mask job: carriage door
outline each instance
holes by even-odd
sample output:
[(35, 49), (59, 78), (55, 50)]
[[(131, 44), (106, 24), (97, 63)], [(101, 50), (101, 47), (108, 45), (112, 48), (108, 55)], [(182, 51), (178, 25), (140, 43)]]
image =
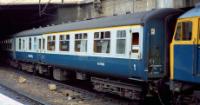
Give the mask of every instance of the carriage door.
[(40, 36), (38, 39), (38, 53), (41, 53), (42, 51), (41, 46), (42, 48), (42, 38)]
[(41, 37), (38, 37), (37, 39), (38, 51), (37, 50), (38, 54), (38, 60), (41, 61)]
[(43, 37), (39, 37), (38, 40), (38, 44), (39, 56), (39, 60), (42, 61), (43, 61), (44, 57), (44, 54), (43, 54), (45, 51), (45, 38)]
[(130, 34), (130, 39), (129, 43), (130, 47), (129, 54), (130, 59), (129, 64), (130, 75), (131, 79), (133, 77), (137, 77), (141, 74), (144, 74), (140, 72), (142, 71), (139, 70), (141, 66), (140, 67), (141, 60), (140, 60), (142, 57), (142, 46), (143, 32), (142, 34), (143, 30), (142, 32), (143, 28), (141, 27), (140, 27), (136, 26), (138, 27), (133, 27)]

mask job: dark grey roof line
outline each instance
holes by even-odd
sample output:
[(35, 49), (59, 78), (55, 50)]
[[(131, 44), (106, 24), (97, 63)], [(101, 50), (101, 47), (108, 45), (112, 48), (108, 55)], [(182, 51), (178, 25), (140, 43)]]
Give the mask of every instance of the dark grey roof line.
[(23, 31), (16, 34), (14, 35), (17, 36), (29, 36), (45, 34), (49, 33), (60, 32), (68, 31), (79, 30), (89, 29), (96, 28), (112, 27), (117, 26), (121, 26), (130, 25), (139, 24), (143, 25), (149, 18), (158, 18), (163, 16), (162, 14), (176, 11), (176, 9), (161, 9), (159, 10), (155, 10), (144, 12), (137, 13), (124, 15), (118, 16), (113, 16), (101, 18), (89, 20), (82, 21), (69, 23), (52, 26), (41, 28), (36, 29), (28, 30)]

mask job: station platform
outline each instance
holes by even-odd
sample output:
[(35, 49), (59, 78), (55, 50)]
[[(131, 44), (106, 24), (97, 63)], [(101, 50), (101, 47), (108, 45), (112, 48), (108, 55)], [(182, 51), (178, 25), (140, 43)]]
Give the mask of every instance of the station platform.
[(5, 95), (1, 93), (0, 94), (0, 104), (3, 105), (25, 105), (21, 103)]
[(7, 87), (0, 83), (0, 105), (43, 105), (41, 104), (40, 103), (29, 98), (19, 93), (19, 90), (18, 92)]

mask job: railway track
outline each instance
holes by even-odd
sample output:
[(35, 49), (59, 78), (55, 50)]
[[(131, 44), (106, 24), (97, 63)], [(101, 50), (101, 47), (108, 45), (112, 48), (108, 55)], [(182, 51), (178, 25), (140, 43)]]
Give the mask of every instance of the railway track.
[[(74, 96), (71, 96), (68, 94), (66, 94), (62, 97), (67, 97), (66, 100), (71, 99), (69, 100), (75, 99), (73, 100), (78, 100), (78, 102), (87, 100), (86, 101), (88, 102), (95, 99), (96, 100), (102, 100), (97, 102), (99, 102), (98, 105), (103, 105), (107, 104), (112, 105), (138, 105), (138, 102), (134, 102), (130, 100), (125, 99), (115, 96), (108, 94), (101, 93), (91, 90), (93, 89), (87, 88), (87, 85), (83, 86), (84, 84), (85, 83), (81, 83), (78, 85), (73, 85), (80, 83), (76, 81), (76, 83), (68, 82), (60, 82), (52, 79), (46, 78), (39, 76), (33, 75), (33, 74), (18, 70), (8, 67), (10, 72), (14, 72), (17, 77), (22, 76), (26, 78), (28, 78), (28, 80), (34, 81), (36, 80), (42, 82), (40, 83), (51, 84), (55, 84), (58, 90), (56, 91), (59, 93), (63, 92), (61, 90), (65, 89), (69, 90), (75, 94)], [(50, 103), (47, 99), (47, 101), (44, 99), (37, 96), (30, 95), (28, 92), (24, 92), (22, 89), (22, 91), (18, 89), (18, 93), (22, 94), (45, 105), (55, 105), (55, 104), (55, 103), (52, 104), (50, 100)], [(80, 104), (76, 104), (78, 105), (82, 105), (81, 102)], [(77, 94), (81, 94), (82, 95), (77, 95)], [(99, 103), (103, 102), (102, 103), (102, 104)], [(57, 105), (59, 105), (60, 104), (56, 104)], [(68, 97), (70, 96), (70, 98)], [(105, 102), (107, 103), (104, 103)]]
[[(83, 83), (78, 85), (74, 85), (78, 83), (78, 81), (74, 81), (77, 83), (67, 82), (63, 82), (57, 81), (51, 78), (49, 80), (49, 78), (36, 75), (34, 75), (31, 73), (15, 69), (8, 67), (9, 69), (9, 71), (16, 72), (17, 77), (18, 76), (22, 76), (26, 77), (28, 76), (30, 80), (34, 80), (36, 79), (43, 83), (51, 84), (55, 84), (56, 85), (58, 89), (68, 89), (76, 93), (84, 94), (84, 97), (78, 97), (82, 100), (90, 100), (94, 99), (94, 97), (98, 99), (101, 98), (102, 98), (102, 100), (110, 101), (112, 104), (108, 104), (110, 105), (147, 105), (150, 103), (152, 103), (158, 105), (166, 105), (160, 101), (162, 101), (163, 100), (155, 99), (155, 97), (151, 97), (146, 100), (145, 101), (145, 102), (141, 104), (140, 101), (130, 100), (126, 99), (116, 96), (108, 94), (97, 92), (91, 89), (92, 88), (87, 88), (87, 85), (83, 86), (80, 86), (84, 84)], [(22, 91), (11, 88), (13, 87), (8, 87), (3, 85), (3, 87), (7, 88), (16, 93), (28, 99), (32, 103), (38, 103), (32, 105), (54, 105), (56, 104), (52, 104), (42, 99), (35, 96), (29, 94), (29, 93)], [(112, 102), (112, 101), (116, 101), (114, 102), (118, 104), (113, 104)], [(76, 105), (83, 105), (81, 104), (75, 104)], [(72, 99), (77, 97), (71, 97)], [(104, 104), (99, 104), (102, 105), (106, 105)], [(31, 105), (33, 104), (29, 104), (27, 105)], [(68, 104), (70, 105), (74, 105), (72, 104)], [(0, 69), (1, 71), (1, 66)], [(93, 105), (92, 103), (91, 105)]]
[(59, 88), (66, 88), (74, 91), (80, 93), (86, 94), (94, 97), (98, 95), (94, 93), (87, 90), (83, 89), (73, 86), (66, 84), (64, 83), (66, 82), (60, 82), (55, 80), (51, 78), (50, 79), (46, 77), (39, 76), (31, 74), (26, 72), (20, 71), (17, 72), (21, 75), (28, 75), (31, 77), (29, 78), (36, 79), (37, 79), (44, 82), (51, 84), (57, 84), (55, 85)]
[[(18, 91), (16, 91), (10, 88), (3, 85), (0, 85), (0, 92), (2, 95), (6, 95), (5, 96), (10, 98), (11, 99), (15, 100), (15, 101), (20, 103), (24, 105), (44, 105), (48, 103), (45, 103), (40, 100), (38, 100), (32, 97), (30, 97)], [(11, 103), (14, 104), (16, 103)], [(6, 100), (5, 101), (6, 103)]]

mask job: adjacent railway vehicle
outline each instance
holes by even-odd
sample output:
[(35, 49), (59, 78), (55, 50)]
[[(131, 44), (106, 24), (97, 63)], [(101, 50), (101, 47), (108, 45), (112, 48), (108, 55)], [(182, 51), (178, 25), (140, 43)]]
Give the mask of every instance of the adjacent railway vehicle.
[[(165, 92), (161, 91), (170, 86), (173, 91), (188, 89), (195, 85), (184, 85), (187, 83), (192, 83), (200, 84), (199, 55), (199, 30), (200, 8), (197, 7), (181, 16), (182, 12), (181, 10), (173, 9), (161, 9), (138, 13), (119, 16), (114, 16), (64, 24), (23, 31), (16, 34), (11, 38), (1, 43), (9, 49), (10, 61), (9, 61), (12, 66), (25, 70), (41, 74), (53, 74), (53, 77), (58, 80), (65, 80), (69, 77), (75, 77), (81, 80), (90, 80), (93, 84), (96, 90), (105, 92), (109, 92), (133, 99), (138, 99), (140, 95), (145, 93), (154, 92), (160, 94)], [(175, 34), (173, 35), (175, 27), (176, 26)]]

